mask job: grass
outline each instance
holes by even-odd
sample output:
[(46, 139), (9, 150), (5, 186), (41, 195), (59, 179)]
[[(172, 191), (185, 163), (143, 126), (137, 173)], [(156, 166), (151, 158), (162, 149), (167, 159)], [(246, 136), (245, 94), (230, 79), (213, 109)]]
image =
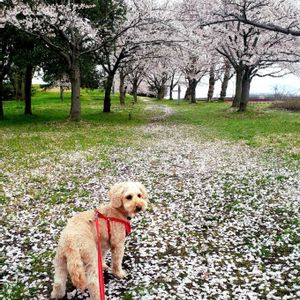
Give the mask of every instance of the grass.
[(250, 103), (248, 109), (245, 113), (240, 113), (230, 109), (230, 103), (198, 103), (195, 105), (182, 101), (178, 106), (175, 102), (164, 100), (163, 103), (176, 109), (177, 113), (171, 117), (171, 121), (174, 122), (195, 125), (196, 127), (195, 133), (212, 140), (217, 139), (222, 139), (236, 141), (242, 141), (249, 145), (256, 147), (270, 147), (287, 151), (296, 158), (300, 158), (300, 114), (286, 111), (272, 111), (268, 103)]
[[(24, 116), (24, 103), (19, 101), (4, 102), (5, 120), (0, 122), (0, 134), (6, 146), (0, 148), (0, 156), (18, 155), (24, 155), (36, 152), (67, 151), (88, 149), (98, 144), (123, 146), (131, 142), (128, 138), (132, 128), (148, 123), (157, 112), (145, 109), (144, 102), (133, 106), (129, 95), (126, 100), (126, 106), (120, 106), (117, 94), (112, 97), (112, 113), (102, 113), (104, 93), (97, 90), (92, 91), (85, 89), (81, 91), (82, 107), (82, 120), (78, 123), (68, 122), (68, 115), (70, 104), (70, 92), (66, 92), (64, 103), (59, 100), (59, 92), (54, 90), (45, 92), (37, 88), (32, 100), (33, 116)], [(300, 113), (292, 113), (285, 111), (274, 111), (269, 108), (269, 104), (250, 104), (247, 112), (241, 113), (230, 110), (230, 103), (200, 103), (193, 105), (183, 101), (178, 105), (176, 101), (164, 100), (157, 102), (170, 107), (177, 112), (168, 118), (168, 122), (186, 124), (194, 126), (194, 133), (208, 140), (223, 140), (242, 141), (251, 146), (273, 148), (287, 152), (289, 157), (300, 160)], [(131, 113), (132, 119), (128, 118)]]
[(7, 286), (4, 286), (1, 296), (4, 297), (1, 299), (22, 299), (25, 293), (31, 295), (35, 292), (35, 289), (30, 287), (28, 291), (27, 288), (24, 284), (20, 283), (15, 283), (11, 288), (9, 292)]
[[(65, 92), (65, 98), (63, 102), (59, 99), (59, 92), (55, 90), (46, 91), (38, 90), (32, 98), (32, 106), (33, 116), (23, 116), (24, 106), (23, 101), (8, 101), (4, 102), (5, 118), (4, 122), (15, 126), (40, 122), (49, 122), (53, 121), (58, 122), (63, 122), (67, 121), (70, 107), (70, 92)], [(112, 95), (112, 108), (114, 117), (113, 118), (108, 114), (102, 113), (104, 96), (102, 90), (93, 90), (81, 89), (82, 115), (82, 120), (85, 121), (95, 122), (99, 124), (104, 123), (116, 124), (123, 123), (129, 119), (128, 116), (129, 112), (137, 113), (138, 109), (131, 104), (131, 96), (126, 96), (126, 107), (121, 107), (118, 103), (118, 95)], [(136, 122), (142, 121), (140, 119), (134, 118), (132, 119)]]
[[(133, 127), (145, 124), (150, 117), (152, 113), (151, 111), (144, 111), (142, 103), (137, 105), (132, 105), (130, 96), (126, 98), (127, 106), (121, 107), (118, 103), (118, 95), (112, 96), (112, 113), (103, 113), (103, 93), (97, 90), (93, 91), (85, 90), (81, 90), (82, 108), (82, 120), (76, 123), (68, 121), (68, 116), (70, 105), (70, 93), (66, 93), (64, 103), (59, 100), (59, 92), (53, 91), (49, 91), (45, 92), (38, 90), (32, 100), (32, 116), (25, 116), (23, 112), (24, 110), (24, 103), (20, 101), (8, 101), (4, 103), (5, 120), (0, 122), (0, 135), (3, 142), (3, 147), (0, 147), (0, 156), (23, 156), (27, 154), (59, 151), (63, 152), (67, 151), (88, 149), (98, 144), (107, 145), (119, 145), (125, 143)], [(129, 120), (129, 112), (132, 116)]]
[[(210, 293), (217, 289), (227, 290), (230, 296), (236, 286), (246, 286), (250, 280), (256, 286), (263, 285), (263, 290), (258, 292), (260, 298), (266, 298), (268, 284), (281, 295), (288, 293), (286, 286), (293, 290), (298, 284), (299, 266), (287, 257), (294, 251), (298, 254), (299, 236), (299, 206), (293, 192), (298, 189), (299, 178), (297, 170), (290, 170), (281, 159), (270, 160), (268, 166), (251, 157), (261, 154), (242, 145), (280, 150), (298, 159), (300, 118), (298, 114), (271, 110), (267, 104), (251, 104), (247, 113), (237, 113), (229, 109), (229, 103), (200, 103), (193, 105), (183, 102), (179, 104), (165, 100), (147, 104), (142, 101), (133, 106), (129, 95), (124, 107), (120, 106), (117, 95), (112, 98), (112, 114), (102, 113), (103, 95), (100, 91), (82, 90), (82, 121), (74, 123), (68, 121), (70, 94), (61, 103), (58, 91), (38, 91), (33, 98), (33, 116), (23, 116), (23, 103), (15, 101), (5, 102), (5, 120), (0, 122), (0, 202), (3, 206), (2, 224), (6, 228), (4, 244), (6, 250), (15, 247), (21, 250), (18, 257), (11, 250), (7, 256), (0, 256), (0, 262), (7, 266), (6, 273), (9, 283), (0, 292), (0, 298), (14, 300), (39, 298), (34, 295), (43, 295), (49, 299), (53, 273), (52, 260), (59, 233), (70, 215), (77, 211), (96, 207), (101, 200), (106, 199), (106, 189), (112, 181), (126, 178), (142, 180), (151, 190), (151, 206), (146, 217), (139, 222), (129, 244), (128, 259), (132, 273), (140, 277), (121, 283), (121, 288), (112, 278), (110, 288), (123, 294), (123, 299), (132, 299), (157, 293), (164, 292), (167, 299), (178, 292), (183, 277), (191, 280), (185, 284), (191, 291), (200, 292), (205, 285), (211, 288)], [(278, 262), (289, 267), (281, 272), (293, 273), (281, 291), (281, 282), (274, 279), (255, 278), (252, 271), (253, 263), (245, 253), (259, 258), (257, 267), (269, 276)], [(215, 280), (206, 279), (201, 269), (193, 273), (202, 264), (207, 267), (209, 278), (231, 278), (235, 286), (220, 287)], [(160, 108), (162, 104), (169, 107), (174, 111), (164, 119)], [(16, 220), (21, 220), (22, 226), (15, 231)], [(195, 264), (192, 257), (204, 259)], [(163, 274), (154, 278), (159, 269)], [(221, 144), (218, 140), (233, 141)], [(194, 281), (198, 286), (189, 286)], [(201, 138), (194, 141), (195, 136)], [(236, 268), (231, 270), (233, 263)]]

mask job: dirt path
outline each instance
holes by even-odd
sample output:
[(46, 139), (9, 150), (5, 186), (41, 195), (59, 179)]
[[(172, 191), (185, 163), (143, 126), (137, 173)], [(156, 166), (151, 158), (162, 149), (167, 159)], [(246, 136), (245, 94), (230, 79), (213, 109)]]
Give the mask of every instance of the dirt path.
[(175, 113), (175, 111), (171, 108), (165, 105), (161, 104), (156, 101), (156, 102), (149, 100), (151, 99), (145, 98), (141, 98), (141, 101), (148, 104), (148, 106), (144, 109), (147, 110), (152, 110), (157, 111), (156, 117), (152, 118), (152, 122), (159, 122), (165, 119), (169, 116)]

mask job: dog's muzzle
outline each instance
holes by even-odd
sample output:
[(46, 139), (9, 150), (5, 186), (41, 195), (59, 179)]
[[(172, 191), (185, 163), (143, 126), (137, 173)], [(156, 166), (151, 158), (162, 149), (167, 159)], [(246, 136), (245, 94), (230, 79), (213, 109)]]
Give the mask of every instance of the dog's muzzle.
[(141, 206), (137, 206), (136, 208), (136, 212), (138, 212), (142, 211), (142, 207)]

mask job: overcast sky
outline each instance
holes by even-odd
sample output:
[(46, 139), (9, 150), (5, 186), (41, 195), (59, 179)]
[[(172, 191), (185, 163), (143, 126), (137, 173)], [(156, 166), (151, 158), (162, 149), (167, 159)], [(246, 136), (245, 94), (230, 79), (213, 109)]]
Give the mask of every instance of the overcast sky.
[[(274, 89), (277, 85), (279, 91), (293, 95), (300, 95), (300, 78), (294, 75), (290, 74), (280, 78), (263, 77), (263, 78), (258, 77), (254, 77), (254, 78), (251, 84), (251, 88), (250, 93), (253, 94), (274, 94)], [(198, 85), (196, 97), (206, 97), (208, 89), (208, 78), (206, 78)], [(235, 89), (235, 78), (233, 77), (229, 83), (228, 90), (228, 96), (233, 96)], [(214, 97), (218, 97), (219, 96), (221, 84), (219, 80), (216, 84), (215, 90)], [(184, 95), (185, 87), (182, 87), (181, 95)], [(176, 92), (173, 96), (175, 98), (176, 96)]]

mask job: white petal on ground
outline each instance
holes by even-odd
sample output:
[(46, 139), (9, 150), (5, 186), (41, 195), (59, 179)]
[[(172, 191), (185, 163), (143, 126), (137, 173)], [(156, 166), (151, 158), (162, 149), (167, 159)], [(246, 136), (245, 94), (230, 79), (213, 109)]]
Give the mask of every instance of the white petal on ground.
[[(130, 276), (125, 280), (110, 279), (106, 286), (106, 292), (110, 299), (120, 299), (122, 294), (135, 299), (241, 299), (297, 299), (300, 292), (300, 213), (299, 204), (300, 176), (298, 166), (288, 165), (280, 157), (266, 153), (261, 150), (254, 150), (242, 144), (215, 141), (209, 142), (193, 137), (192, 128), (181, 126), (170, 126), (154, 123), (149, 126), (138, 129), (137, 135), (143, 142), (143, 147), (121, 148), (109, 146), (99, 146), (88, 150), (62, 154), (51, 152), (46, 160), (35, 156), (37, 163), (35, 169), (22, 168), (15, 169), (12, 161), (0, 161), (4, 178), (3, 189), (8, 202), (2, 208), (3, 236), (0, 247), (3, 258), (2, 279), (8, 293), (14, 293), (17, 286), (23, 286), (24, 299), (49, 299), (53, 272), (52, 262), (59, 235), (68, 218), (78, 211), (94, 208), (106, 201), (108, 188), (117, 181), (134, 180), (143, 182), (150, 192), (151, 204), (148, 212), (133, 220), (133, 231), (127, 242), (124, 265)], [(67, 299), (88, 299), (88, 294), (70, 289)], [(110, 164), (103, 162), (103, 153), (109, 158)], [(34, 159), (29, 155), (23, 159)]]

